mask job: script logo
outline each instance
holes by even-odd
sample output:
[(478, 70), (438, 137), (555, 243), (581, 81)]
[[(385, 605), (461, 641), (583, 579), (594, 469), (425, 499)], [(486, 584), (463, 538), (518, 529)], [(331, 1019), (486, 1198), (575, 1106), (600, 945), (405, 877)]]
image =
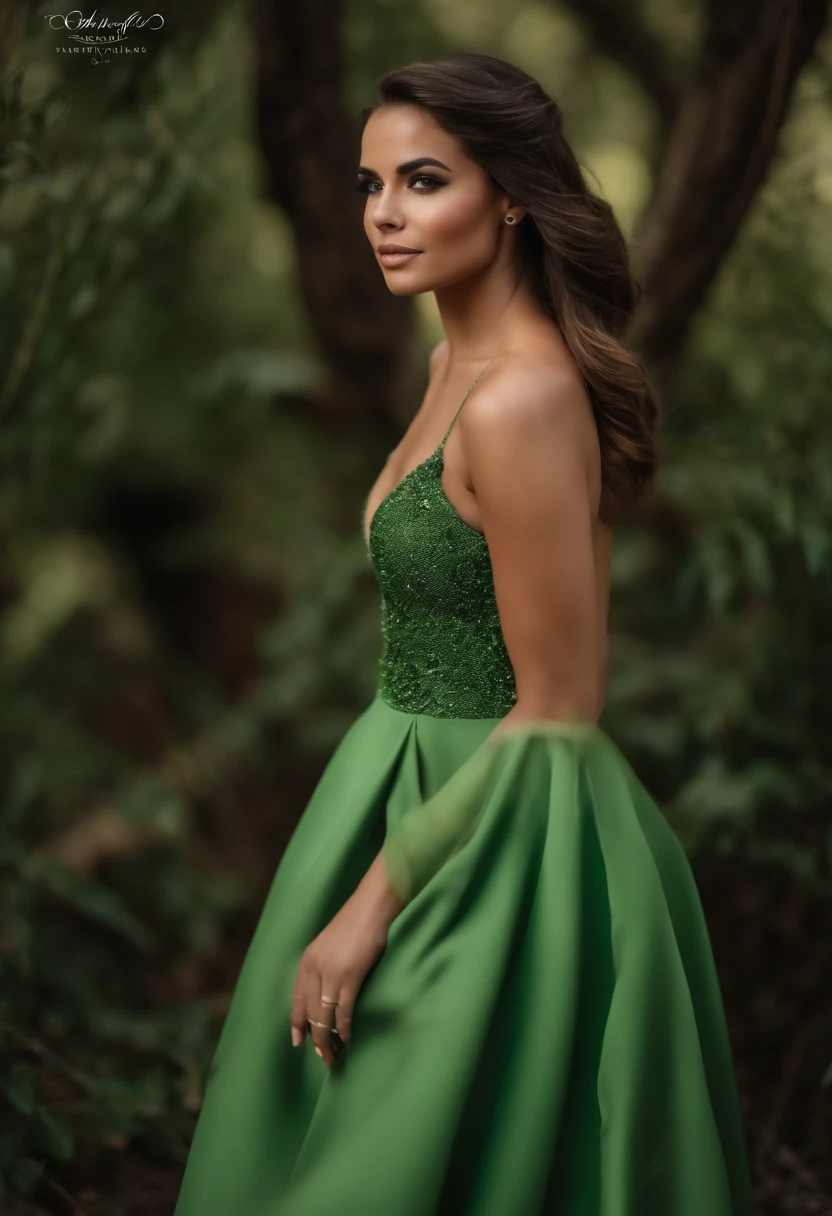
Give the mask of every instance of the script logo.
[(119, 20), (104, 16), (99, 16), (96, 9), (90, 16), (85, 16), (79, 9), (66, 14), (46, 14), (44, 18), (51, 30), (66, 31), (67, 41), (56, 46), (56, 53), (67, 55), (84, 55), (95, 65), (109, 61), (110, 56), (120, 54), (146, 54), (147, 48), (146, 43), (133, 41), (138, 36), (143, 37), (164, 27), (164, 18), (159, 12), (146, 16), (136, 11)]

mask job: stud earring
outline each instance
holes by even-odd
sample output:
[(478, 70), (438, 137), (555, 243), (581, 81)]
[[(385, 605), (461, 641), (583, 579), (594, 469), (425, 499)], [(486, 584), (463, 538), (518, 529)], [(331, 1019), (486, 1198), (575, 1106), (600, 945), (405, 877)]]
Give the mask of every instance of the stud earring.
[(507, 214), (504, 221), (508, 224), (514, 224), (516, 221), (516, 217), (511, 214)]

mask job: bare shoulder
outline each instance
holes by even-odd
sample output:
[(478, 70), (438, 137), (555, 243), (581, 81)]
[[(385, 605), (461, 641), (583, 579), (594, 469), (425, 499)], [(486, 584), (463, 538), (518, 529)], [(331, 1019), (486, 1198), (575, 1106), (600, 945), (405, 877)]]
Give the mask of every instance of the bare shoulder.
[(524, 426), (538, 418), (560, 417), (563, 421), (573, 416), (579, 421), (591, 415), (591, 407), (580, 373), (561, 362), (551, 359), (511, 354), (495, 358), (471, 397), (471, 409), (466, 411), (468, 419), (480, 426)]
[(580, 373), (562, 361), (548, 357), (511, 354), (495, 360), (476, 388), (460, 416), (463, 445), (467, 454), (475, 458), (489, 452), (515, 455), (544, 453), (552, 461), (582, 464), (589, 474), (597, 463), (598, 439), (591, 403)]

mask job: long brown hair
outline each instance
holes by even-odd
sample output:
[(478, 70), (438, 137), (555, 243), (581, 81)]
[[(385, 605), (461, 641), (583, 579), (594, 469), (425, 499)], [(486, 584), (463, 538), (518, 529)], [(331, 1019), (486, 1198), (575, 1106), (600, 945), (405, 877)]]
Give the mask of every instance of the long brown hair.
[(592, 192), (563, 133), (561, 109), (536, 80), (507, 61), (479, 53), (457, 52), (431, 61), (414, 63), (386, 72), (378, 82), (376, 99), (361, 112), (362, 124), (382, 106), (419, 105), (483, 167), (498, 188), (527, 211), (517, 230), (521, 253), (543, 308), (558, 326), (580, 370), (593, 407), (600, 443), (603, 483), (600, 513), (609, 522), (643, 493), (654, 475), (656, 463), (654, 433), (659, 413), (658, 402), (641, 359), (624, 345), (621, 337), (641, 291), (631, 272), (626, 242), (609, 203)]

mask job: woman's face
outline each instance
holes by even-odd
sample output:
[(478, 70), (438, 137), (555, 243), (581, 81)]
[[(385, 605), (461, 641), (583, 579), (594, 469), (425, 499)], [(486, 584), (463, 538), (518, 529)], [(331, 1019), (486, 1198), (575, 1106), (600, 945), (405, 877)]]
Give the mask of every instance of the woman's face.
[[(390, 290), (395, 295), (408, 296), (449, 286), (490, 266), (497, 252), (509, 203), (507, 196), (496, 189), (480, 165), (465, 155), (453, 137), (443, 131), (425, 111), (416, 106), (395, 106), (374, 111), (364, 126), (358, 187), (366, 194), (364, 226)], [(418, 251), (415, 256), (383, 257), (386, 244)]]

